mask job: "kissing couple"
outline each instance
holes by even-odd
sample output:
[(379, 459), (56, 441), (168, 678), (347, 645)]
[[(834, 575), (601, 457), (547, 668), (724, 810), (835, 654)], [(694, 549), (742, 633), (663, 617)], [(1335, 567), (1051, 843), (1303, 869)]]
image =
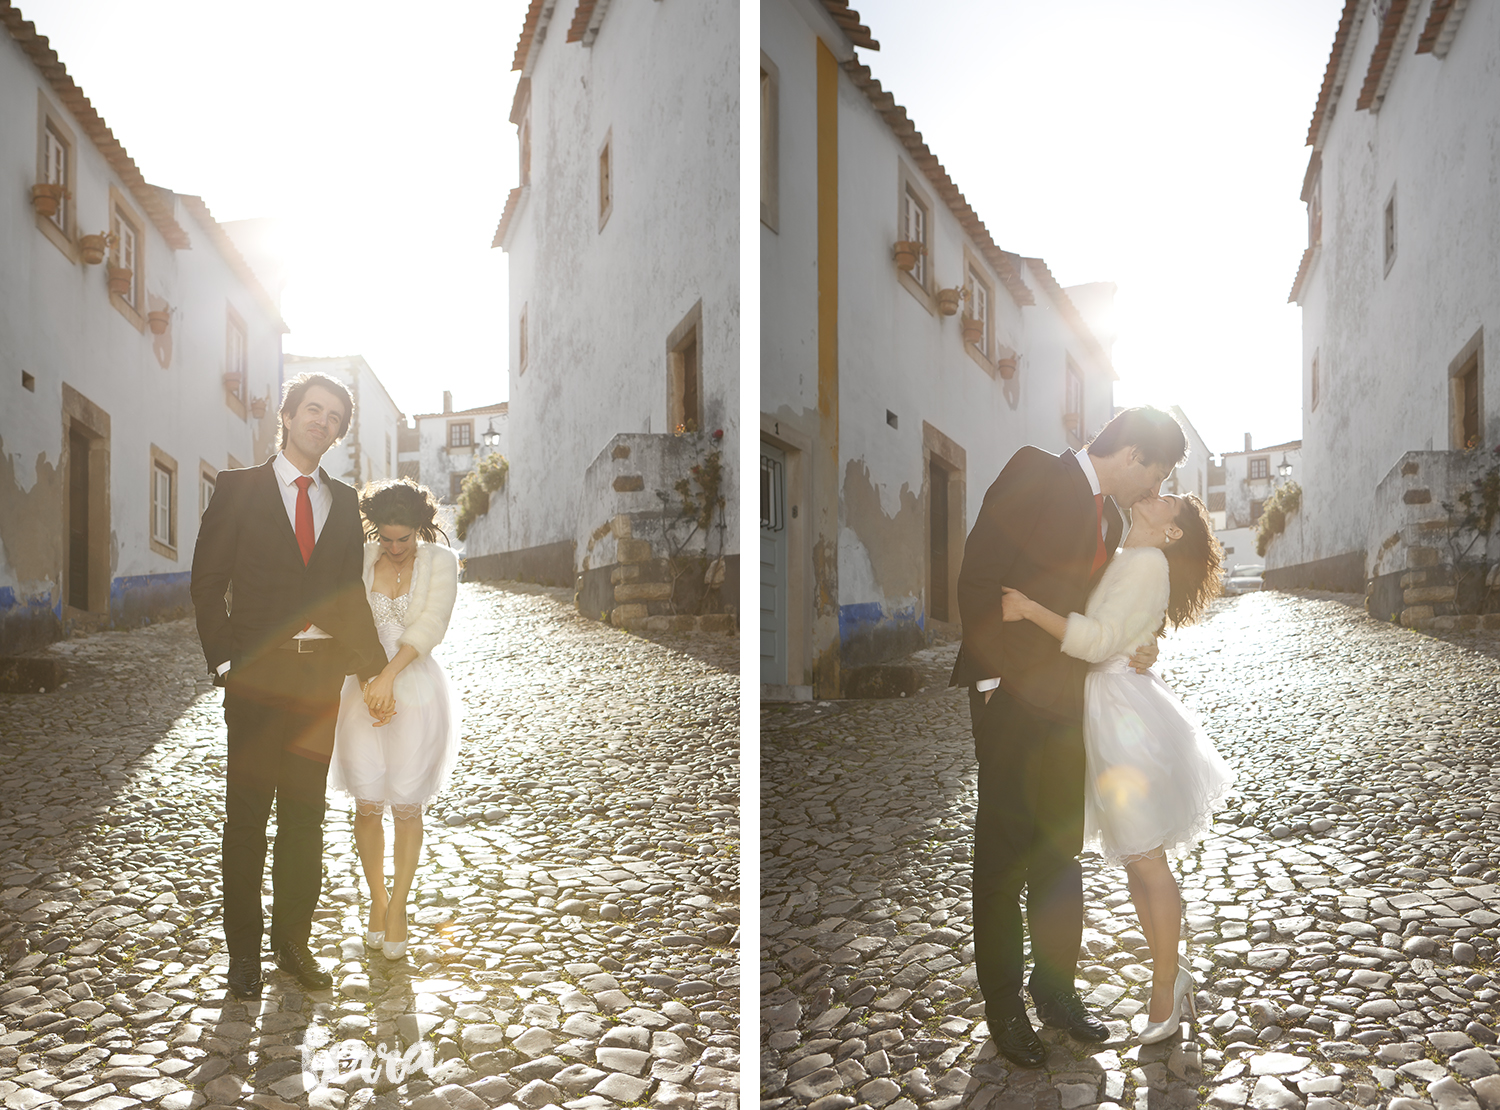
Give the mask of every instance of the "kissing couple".
[[(278, 452), (258, 467), (221, 471), (199, 526), (190, 589), (209, 673), (223, 689), (227, 742), (225, 821), (222, 844), (223, 923), (229, 958), (227, 990), (241, 1000), (261, 997), (262, 887), (270, 809), (276, 806), (270, 948), (278, 965), (311, 991), (332, 987), (307, 944), (322, 883), (323, 826), (328, 782), (356, 798), (355, 841), (371, 896), (364, 944), (395, 960), (406, 954), (406, 905), (420, 854), (422, 806), (441, 790), (457, 758), (458, 704), (431, 652), (446, 633), (457, 594), (458, 556), (436, 541), (436, 503), (429, 490), (405, 480), (370, 485), (362, 495), (327, 473), (320, 460), (350, 429), (355, 403), (345, 384), (327, 375), (306, 372), (286, 382), (279, 412)], [(383, 813), (389, 807), (394, 817), (394, 886), (385, 891)]]
[[(1172, 415), (1149, 406), (1122, 410), (1084, 450), (1053, 455), (1032, 446), (1017, 451), (988, 490), (966, 545), (957, 590), (964, 636), (950, 684), (969, 686), (972, 731), (979, 767), (973, 872), (974, 954), (990, 1034), (1001, 1054), (1023, 1068), (1043, 1065), (1047, 1053), (1026, 1012), (1021, 897), (1023, 887), (1033, 966), (1027, 985), (1040, 1021), (1093, 1044), (1109, 1040), (1110, 1030), (1085, 1007), (1075, 984), (1084, 906), (1080, 853), (1087, 842), (1125, 869), (1126, 883), (1153, 961), (1151, 996), (1140, 1041), (1151, 1044), (1176, 1034), (1195, 991), (1191, 970), (1179, 953), (1181, 896), (1166, 853), (1191, 847), (1205, 832), (1234, 775), (1176, 697), (1151, 670), (1167, 620), (1178, 626), (1197, 618), (1217, 591), (1222, 554), (1203, 504), (1196, 496), (1160, 496), (1160, 484), (1187, 457), (1186, 437)], [(1130, 509), (1131, 527), (1125, 532), (1120, 507)]]

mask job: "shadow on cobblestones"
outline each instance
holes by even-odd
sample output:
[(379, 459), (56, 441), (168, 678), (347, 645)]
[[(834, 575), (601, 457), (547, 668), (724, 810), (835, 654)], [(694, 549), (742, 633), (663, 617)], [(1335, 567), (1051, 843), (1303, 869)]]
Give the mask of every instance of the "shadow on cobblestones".
[[(0, 826), (0, 1105), (124, 1110), (144, 1103), (170, 1110), (253, 1104), (264, 1108), (472, 1110), (494, 1105), (649, 1104), (677, 1109), (735, 1107), (738, 1064), (738, 713), (737, 646), (688, 635), (650, 642), (578, 617), (567, 591), (464, 583), (447, 641), (436, 652), (465, 703), (463, 749), (450, 791), (429, 807), (407, 958), (392, 962), (362, 946), (364, 889), (352, 843), (352, 803), (332, 796), (326, 828), (325, 886), (310, 946), (336, 980), (332, 991), (308, 993), (267, 962), (265, 998), (247, 1005), (226, 996), (217, 886), (224, 736), (218, 692), (208, 685), (190, 621), (97, 636), (48, 649), (88, 657), (62, 693), (0, 699), (4, 763)], [(304, 1051), (323, 1050), (306, 1072)]]
[[(1080, 986), (1116, 1034), (1100, 1053), (1056, 1038), (1044, 1070), (1010, 1070), (990, 1047), (973, 976), (967, 855), (974, 772), (963, 694), (929, 689), (908, 702), (848, 702), (797, 718), (781, 707), (763, 709), (762, 1088), (766, 1106), (865, 1105), (893, 1110), (999, 1107), (1181, 1106), (1491, 1110), (1500, 1105), (1500, 1058), (1495, 1027), (1500, 975), (1492, 971), (1500, 936), (1500, 774), (1494, 770), (1493, 741), (1500, 728), (1500, 667), (1488, 654), (1372, 620), (1346, 595), (1268, 593), (1218, 601), (1206, 621), (1165, 640), (1160, 670), (1205, 724), (1242, 779), (1206, 842), (1180, 862), (1188, 942), (1198, 981), (1199, 1022), (1162, 1047), (1133, 1046), (1149, 984), (1145, 949), (1118, 873), (1085, 856), (1087, 903)], [(848, 820), (850, 796), (863, 814), (888, 794), (902, 823), (877, 845)]]

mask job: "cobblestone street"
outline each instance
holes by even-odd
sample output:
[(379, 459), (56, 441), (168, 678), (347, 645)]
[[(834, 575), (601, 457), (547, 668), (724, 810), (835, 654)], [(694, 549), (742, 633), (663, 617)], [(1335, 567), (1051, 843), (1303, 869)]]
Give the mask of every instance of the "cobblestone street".
[(733, 636), (633, 636), (575, 615), (569, 590), (464, 584), (446, 642), (436, 651), (465, 702), (463, 749), (453, 785), (428, 811), (424, 852), (412, 897), (412, 947), (403, 961), (363, 951), (364, 889), (352, 843), (352, 801), (330, 793), (325, 882), (310, 947), (336, 979), (333, 991), (306, 993), (267, 958), (263, 1001), (226, 1000), (218, 876), (225, 744), (220, 695), (208, 682), (191, 621), (87, 636), (48, 649), (71, 669), (64, 689), (0, 697), (0, 1104), (11, 1109), (228, 1106), (465, 1110), (499, 1106), (734, 1108), (738, 1095), (738, 642)]
[(768, 707), (762, 717), (762, 1106), (904, 1110), (1191, 1106), (1332, 1109), (1348, 1106), (1469, 1110), (1500, 1108), (1496, 948), (1500, 922), (1500, 773), (1493, 750), (1500, 727), (1500, 666), (1492, 641), (1434, 638), (1369, 620), (1349, 595), (1264, 593), (1217, 601), (1206, 621), (1164, 640), (1160, 673), (1199, 714), (1241, 780), (1209, 838), (1180, 865), (1188, 951), (1196, 970), (1198, 1021), (1160, 1046), (1136, 1045), (1149, 983), (1145, 947), (1119, 871), (1085, 855), (1086, 915), (1079, 988), (1115, 1034), (1105, 1046), (1088, 1046), (1044, 1030), (1050, 1054), (1044, 1069), (1014, 1069), (989, 1043), (972, 962), (969, 866), (975, 768), (964, 695), (944, 689), (956, 644), (921, 652), (924, 687), (915, 699)]

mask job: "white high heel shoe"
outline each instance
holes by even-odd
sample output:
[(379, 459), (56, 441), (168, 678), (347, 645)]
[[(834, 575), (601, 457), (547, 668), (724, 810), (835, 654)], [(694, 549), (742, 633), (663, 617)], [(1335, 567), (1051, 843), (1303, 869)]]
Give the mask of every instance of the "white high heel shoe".
[(1193, 976), (1181, 960), (1174, 984), (1173, 1009), (1166, 1019), (1160, 1022), (1147, 1022), (1139, 1037), (1139, 1042), (1144, 1045), (1155, 1044), (1167, 1039), (1178, 1032), (1181, 1026), (1184, 1009), (1191, 1016), (1196, 1017), (1194, 993), (1195, 985)]
[(383, 943), (385, 935), (385, 930), (372, 930), (367, 927), (364, 936), (364, 942), (367, 950), (380, 947)]
[[(403, 958), (406, 952), (408, 941), (404, 939), (400, 941), (383, 940), (381, 946), (383, 954), (389, 961)], [(404, 907), (401, 916), (403, 926), (407, 925)]]

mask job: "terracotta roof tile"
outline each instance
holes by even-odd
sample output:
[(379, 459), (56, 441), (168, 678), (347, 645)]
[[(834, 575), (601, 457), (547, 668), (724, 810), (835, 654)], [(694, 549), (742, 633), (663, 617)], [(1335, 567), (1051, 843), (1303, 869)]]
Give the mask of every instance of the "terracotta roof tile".
[(544, 33), (545, 26), (542, 22), (543, 8), (550, 14), (551, 5), (556, 0), (531, 0), (524, 21), (520, 37), (513, 58), (512, 71), (522, 70), (534, 39), (538, 36), (539, 32)]
[(1107, 352), (1076, 306), (1042, 259), (1028, 257), (1024, 259), (1057, 306), (1059, 313), (1090, 350), (1098, 357), (1109, 372), (1111, 380), (1118, 380), (1118, 375)]
[(280, 310), (275, 300), (265, 288), (232, 239), (214, 217), (201, 197), (185, 194), (177, 194), (183, 205), (206, 230), (210, 239), (249, 292), (258, 299), (284, 334), (290, 330), (281, 318)]
[(509, 192), (506, 204), (491, 243), (491, 248), (503, 247), (503, 242), (510, 221), (521, 200), (523, 188), (519, 186), (514, 188)]
[(1398, 47), (1398, 37), (1411, 0), (1391, 0), (1381, 25), (1380, 34), (1370, 60), (1363, 86), (1356, 104), (1358, 111), (1378, 106), (1376, 102), (1387, 67), (1393, 63), (1393, 57)]
[(1306, 145), (1314, 145), (1326, 117), (1331, 113), (1336, 92), (1341, 83), (1341, 74), (1345, 61), (1344, 54), (1350, 47), (1357, 18), (1366, 0), (1347, 0), (1342, 13), (1306, 140)]
[(596, 4), (596, 0), (579, 0), (575, 15), (566, 37), (566, 42), (572, 43), (583, 39)]
[(186, 231), (176, 222), (169, 193), (165, 195), (146, 182), (139, 169), (71, 77), (48, 42), (9, 0), (0, 0), (0, 21), (48, 82), (58, 97), (79, 123), (81, 128), (121, 180), (172, 249), (188, 249), (191, 244)]
[(1310, 247), (1304, 251), (1295, 280), (1290, 292), (1287, 303), (1300, 303), (1300, 297), (1303, 283), (1311, 268), (1314, 254), (1314, 248)]
[(1433, 0), (1433, 5), (1416, 47), (1415, 53), (1431, 53), (1440, 58), (1444, 57), (1470, 0)]
[[(860, 15), (844, 0), (821, 0), (823, 6), (830, 16), (855, 46), (871, 50), (879, 50), (879, 44), (871, 35), (870, 29), (862, 24)], [(583, 4), (589, 0), (581, 0)]]
[(984, 225), (915, 128), (905, 111), (871, 74), (871, 70), (855, 61), (846, 61), (842, 66), (857, 89), (861, 89), (919, 167), (980, 252), (995, 270), (1004, 286), (1018, 305), (1035, 304), (1034, 299), (1016, 267), (1018, 256), (1000, 249), (994, 242)]

